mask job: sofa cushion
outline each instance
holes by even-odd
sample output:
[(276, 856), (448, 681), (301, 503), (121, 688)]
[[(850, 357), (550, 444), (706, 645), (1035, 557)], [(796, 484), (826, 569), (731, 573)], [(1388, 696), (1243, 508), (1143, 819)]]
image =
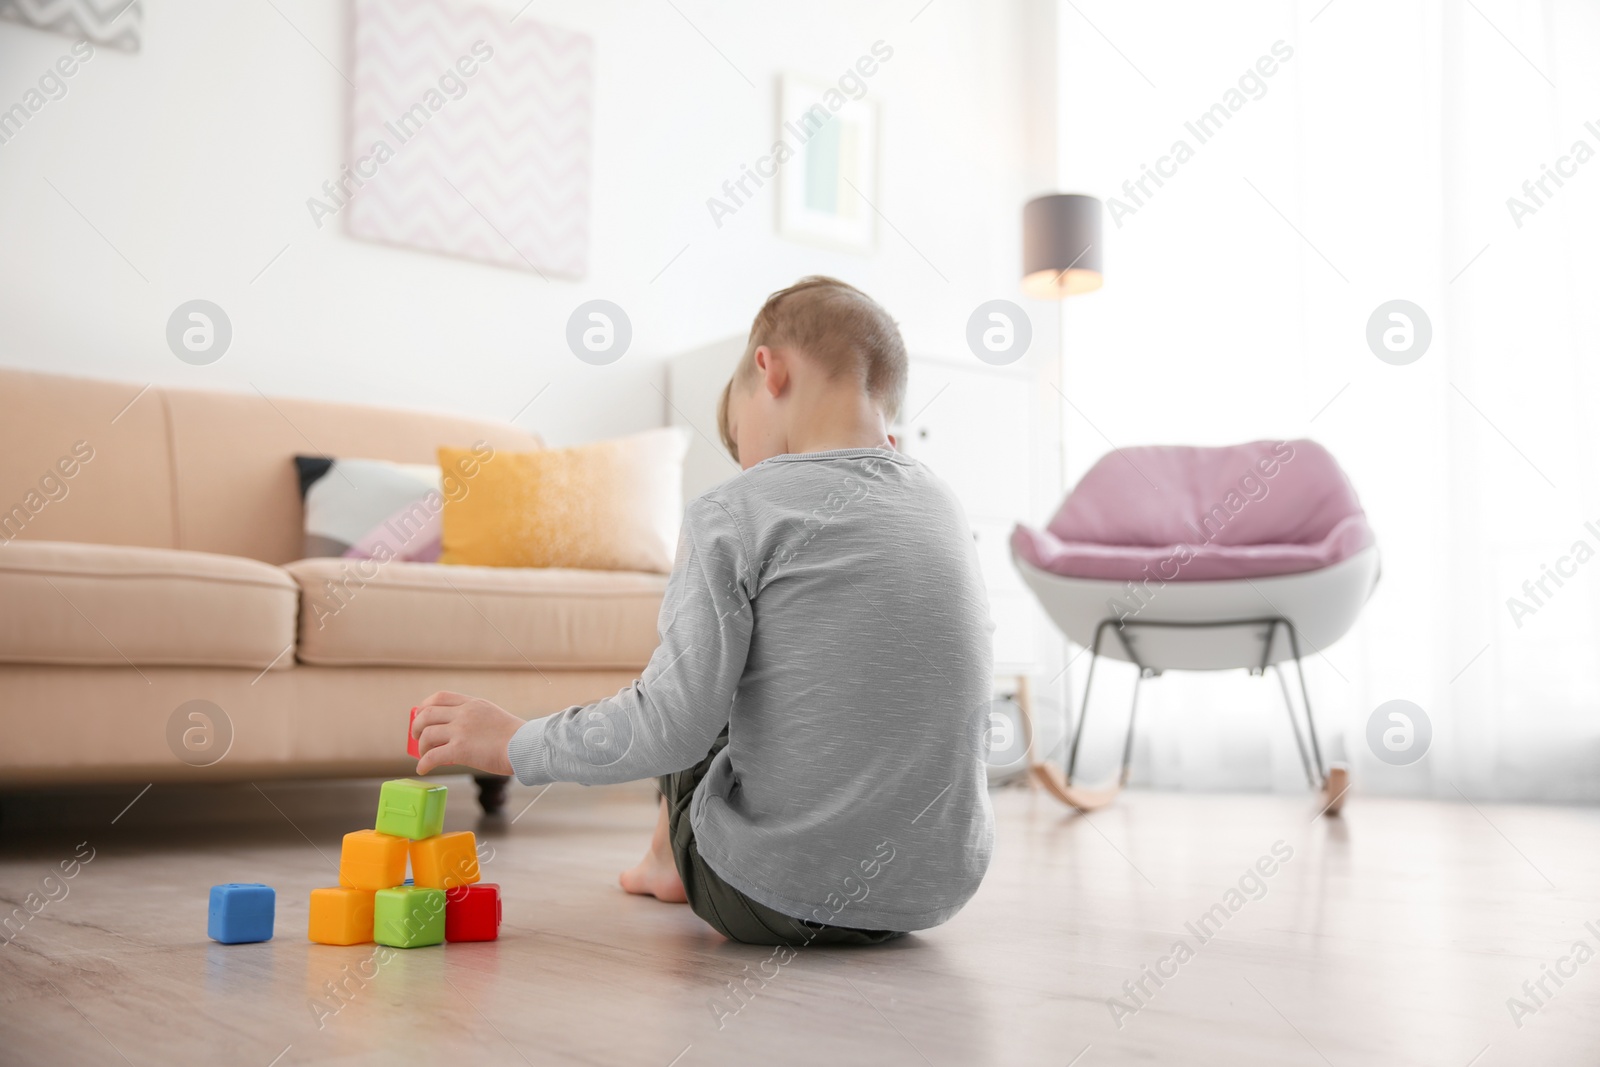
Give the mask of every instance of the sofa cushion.
[(19, 540), (0, 548), (0, 604), (0, 662), (113, 666), (230, 666), (258, 669), (291, 667), (299, 589), (281, 569), (245, 558), (167, 549)]
[(176, 548), (175, 495), (168, 422), (161, 390), (147, 384), (93, 381), (0, 367), (0, 510), (0, 540), (61, 541)]
[(386, 665), (416, 667), (603, 669), (642, 670), (657, 644), (656, 624), (667, 576), (648, 573), (482, 567), (325, 558), (298, 561), (284, 567), (303, 589), (298, 655), (302, 662), (320, 665)]

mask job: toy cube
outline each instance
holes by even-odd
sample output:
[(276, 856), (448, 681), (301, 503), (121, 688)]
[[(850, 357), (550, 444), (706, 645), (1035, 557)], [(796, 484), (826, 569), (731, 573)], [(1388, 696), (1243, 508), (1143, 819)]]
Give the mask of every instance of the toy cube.
[(426, 838), (439, 833), (442, 828), (447, 792), (444, 786), (431, 785), (416, 779), (389, 780), (382, 784), (375, 827), (378, 832), (413, 839)]
[(413, 735), (412, 728), (419, 709), (414, 706), (410, 711), (407, 740), (407, 754), (413, 758), (420, 758), (419, 739)]
[(267, 885), (254, 883), (233, 883), (213, 886), (210, 891), (207, 935), (220, 943), (231, 944), (268, 941), (273, 937), (275, 909), (275, 891)]
[(344, 835), (339, 870), (339, 883), (346, 888), (373, 890), (398, 886), (405, 877), (409, 843), (407, 838), (370, 830), (361, 830)]
[(331, 945), (354, 945), (373, 941), (375, 891), (365, 889), (340, 886), (313, 889), (310, 896), (308, 937), (313, 942)]
[(439, 944), (444, 940), (446, 903), (443, 890), (428, 888), (410, 888), (398, 887), (375, 891), (373, 938), (377, 943), (393, 947), (410, 948)]
[(502, 914), (502, 908), (498, 885), (493, 883), (480, 883), (456, 887), (446, 891), (445, 939), (450, 942), (490, 941), (497, 940)]
[(411, 867), (416, 886), (447, 889), (478, 882), (481, 878), (477, 856), (475, 836), (472, 832), (455, 832), (441, 834), (410, 842)]

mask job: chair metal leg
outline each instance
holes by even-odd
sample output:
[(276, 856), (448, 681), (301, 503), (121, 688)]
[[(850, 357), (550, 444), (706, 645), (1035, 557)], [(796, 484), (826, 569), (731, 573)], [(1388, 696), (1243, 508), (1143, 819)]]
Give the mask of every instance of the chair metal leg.
[(1327, 784), (1327, 773), (1320, 750), (1320, 746), (1296, 634), (1293, 625), (1288, 625), (1288, 632), (1299, 680), (1306, 717), (1307, 728), (1315, 761), (1319, 787)]
[[(1091, 659), (1080, 709), (1079, 718), (1070, 749), (1065, 780), (1068, 786), (1072, 786), (1079, 748), (1085, 731), (1087, 713), (1101, 641), (1106, 629), (1115, 620), (1105, 620), (1097, 627), (1091, 650)], [(1140, 684), (1148, 671), (1139, 660), (1126, 636), (1119, 631), (1118, 635), (1138, 671), (1125, 741), (1120, 779), (1121, 785), (1126, 785), (1128, 779), (1135, 722)]]
[[(1125, 738), (1119, 789), (1128, 783), (1140, 685), (1146, 676), (1156, 676), (1161, 671), (1144, 663), (1127, 629), (1134, 626), (1172, 628), (1235, 627), (1245, 625), (1266, 626), (1261, 660), (1250, 673), (1263, 673), (1270, 666), (1277, 674), (1303, 767), (1313, 787), (1329, 790), (1330, 775), (1323, 760), (1296, 630), (1291, 622), (1281, 616), (1208, 622), (1148, 621), (1104, 619), (1096, 627), (1083, 697), (1067, 760), (1065, 786), (1070, 788), (1073, 782), (1079, 750), (1085, 730), (1093, 683), (1102, 641), (1107, 627), (1114, 626), (1129, 660), (1138, 670)], [(1282, 663), (1270, 663), (1277, 630), (1280, 624), (1287, 635), (1298, 676), (1310, 745), (1309, 757)], [(1337, 813), (1337, 797), (1326, 811)], [(1335, 773), (1342, 776), (1346, 773), (1341, 765)]]
[(1081, 702), (1078, 720), (1070, 748), (1065, 779), (1068, 786), (1072, 784), (1080, 745), (1085, 729), (1096, 664), (1098, 660), (1100, 643), (1103, 627), (1097, 629), (1091, 651), (1091, 659), (1088, 669), (1084, 694)]
[(1132, 747), (1140, 687), (1144, 677), (1144, 670), (1140, 669), (1135, 682), (1122, 760), (1120, 779), (1120, 784), (1125, 787), (1129, 781)]
[(1297, 748), (1308, 783), (1312, 788), (1316, 788), (1318, 784), (1312, 769), (1310, 759), (1299, 723), (1297, 714), (1291, 698), (1284, 673), (1279, 665), (1274, 664), (1271, 668), (1278, 680), (1296, 742)]

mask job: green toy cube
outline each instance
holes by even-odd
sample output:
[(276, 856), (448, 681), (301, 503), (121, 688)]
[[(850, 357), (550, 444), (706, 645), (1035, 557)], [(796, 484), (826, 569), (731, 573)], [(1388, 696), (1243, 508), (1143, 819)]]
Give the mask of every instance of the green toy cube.
[(375, 895), (373, 940), (379, 944), (400, 948), (411, 948), (441, 944), (445, 936), (446, 896), (444, 890), (427, 888), (397, 887), (378, 890)]
[(446, 787), (413, 779), (389, 780), (382, 784), (375, 828), (378, 833), (418, 840), (436, 835), (442, 830), (447, 794)]

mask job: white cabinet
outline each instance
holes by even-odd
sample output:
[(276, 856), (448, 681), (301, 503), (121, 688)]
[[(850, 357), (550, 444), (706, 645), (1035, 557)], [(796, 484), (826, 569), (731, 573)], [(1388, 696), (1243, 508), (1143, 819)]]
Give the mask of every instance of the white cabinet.
[(1038, 611), (1010, 561), (1009, 539), (1014, 523), (1033, 515), (1036, 471), (1035, 380), (1029, 372), (975, 366), (971, 358), (961, 362), (918, 356), (911, 361), (907, 400), (895, 433), (903, 451), (923, 461), (950, 485), (966, 509), (973, 532), (996, 626), (995, 653), (997, 672), (1025, 674), (1040, 663)]
[(667, 368), (666, 420), (669, 425), (685, 427), (690, 433), (690, 443), (685, 459), (683, 489), (685, 504), (738, 473), (739, 468), (720, 443), (717, 425), (717, 407), (723, 390), (744, 351), (746, 336), (740, 335), (721, 339), (671, 358)]

